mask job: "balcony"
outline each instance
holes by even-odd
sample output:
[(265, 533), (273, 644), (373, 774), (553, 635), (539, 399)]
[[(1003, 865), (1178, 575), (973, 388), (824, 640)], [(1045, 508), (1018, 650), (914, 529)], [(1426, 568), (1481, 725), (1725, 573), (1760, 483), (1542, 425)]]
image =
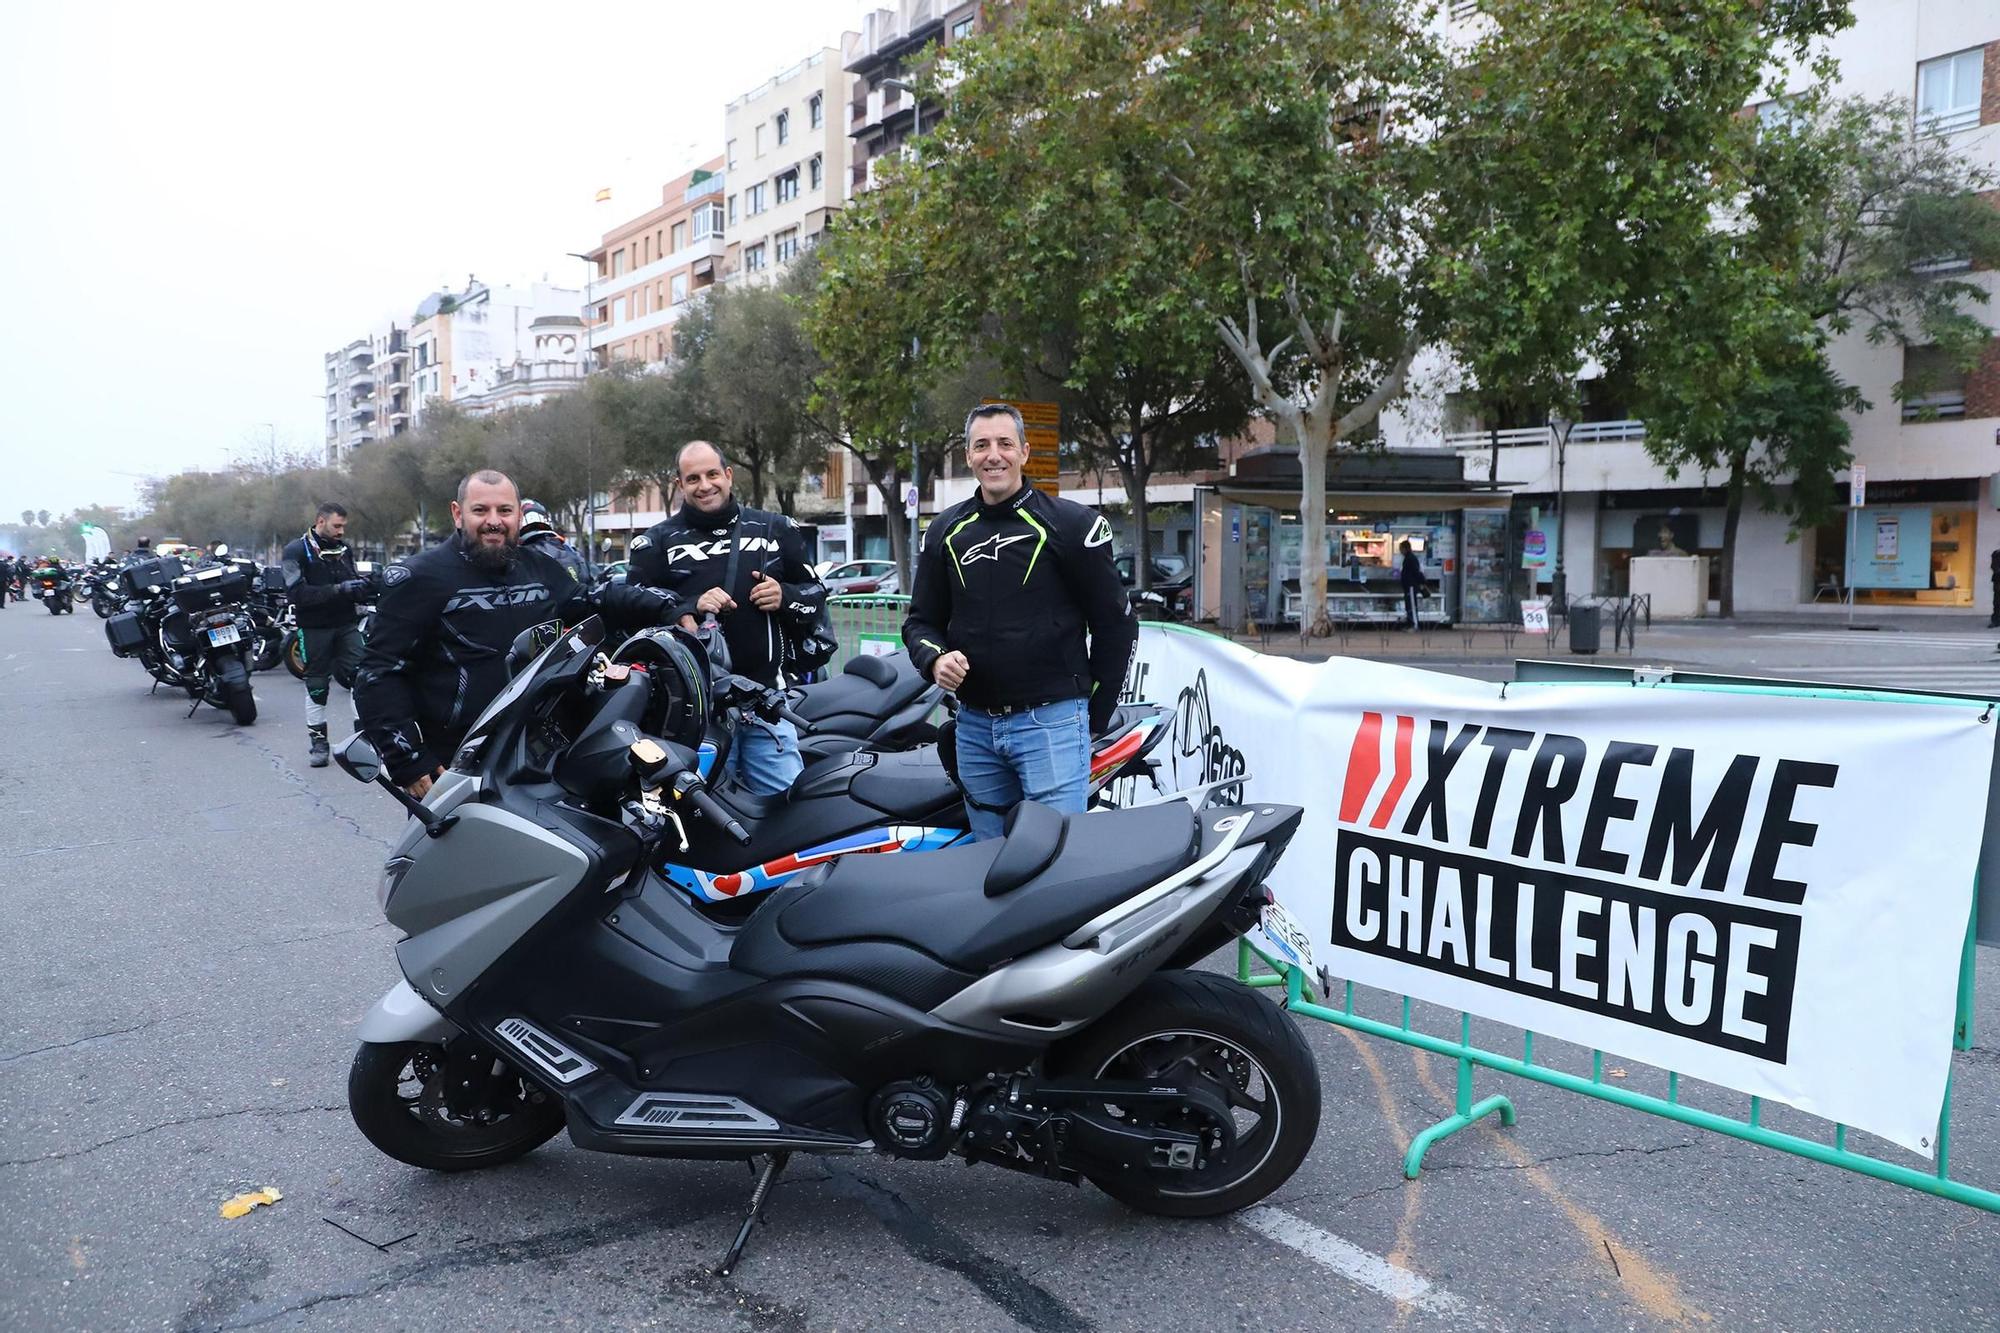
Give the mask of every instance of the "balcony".
[(350, 392), (363, 391), (372, 391), (375, 382), (373, 370), (363, 365), (350, 370), (346, 383)]
[[(1454, 449), (1485, 448), (1497, 443), (1500, 447), (1547, 446), (1555, 442), (1551, 429), (1545, 425), (1501, 429), (1497, 432), (1482, 430), (1450, 432), (1444, 435), (1444, 446)], [(1570, 428), (1569, 443), (1578, 444), (1642, 441), (1646, 436), (1645, 422), (1635, 418), (1591, 422), (1577, 422)]]

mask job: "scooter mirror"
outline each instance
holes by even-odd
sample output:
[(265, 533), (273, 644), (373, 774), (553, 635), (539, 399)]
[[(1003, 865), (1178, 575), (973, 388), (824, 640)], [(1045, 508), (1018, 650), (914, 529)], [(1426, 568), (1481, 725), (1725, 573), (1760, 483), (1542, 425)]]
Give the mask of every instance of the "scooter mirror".
[(382, 763), (378, 752), (364, 737), (357, 733), (346, 740), (335, 750), (334, 757), (339, 766), (352, 777), (364, 783), (374, 783), (380, 779), (382, 772)]

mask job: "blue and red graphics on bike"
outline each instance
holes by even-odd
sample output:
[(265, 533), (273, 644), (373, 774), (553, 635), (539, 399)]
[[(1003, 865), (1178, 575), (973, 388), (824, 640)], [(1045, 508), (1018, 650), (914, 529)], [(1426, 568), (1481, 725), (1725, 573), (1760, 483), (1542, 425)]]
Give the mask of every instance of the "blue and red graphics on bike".
[(670, 863), (660, 865), (661, 877), (701, 902), (726, 902), (774, 889), (812, 866), (853, 854), (881, 854), (937, 850), (964, 841), (970, 836), (965, 829), (900, 825), (859, 832), (737, 872), (712, 873)]

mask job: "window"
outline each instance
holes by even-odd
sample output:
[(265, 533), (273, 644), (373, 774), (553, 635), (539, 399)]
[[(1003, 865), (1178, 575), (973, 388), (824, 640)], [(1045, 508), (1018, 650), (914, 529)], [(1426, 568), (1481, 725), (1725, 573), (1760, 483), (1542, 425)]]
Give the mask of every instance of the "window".
[(726, 169), (731, 171), (735, 170), (737, 163), (737, 142), (734, 138), (727, 140), (726, 149)]
[(672, 304), (677, 306), (684, 303), (688, 298), (688, 276), (685, 272), (673, 276), (671, 282)]
[(1935, 345), (1906, 347), (1904, 351), (1901, 416), (1904, 421), (1961, 418), (1965, 412), (1966, 372), (1952, 364), (1943, 350)]
[(611, 273), (613, 277), (620, 276), (625, 272), (626, 256), (625, 250), (621, 248), (613, 252)]
[(822, 156), (816, 155), (810, 161), (808, 166), (809, 174), (809, 185), (812, 190), (817, 191), (821, 189), (823, 184), (824, 168)]
[(951, 40), (955, 42), (970, 37), (973, 33), (975, 22), (974, 18), (968, 17), (956, 22), (951, 31)]
[(799, 250), (799, 232), (794, 228), (777, 233), (774, 237), (775, 259), (778, 264), (784, 264), (797, 257)]
[(761, 182), (744, 190), (744, 207), (746, 216), (754, 216), (766, 211), (766, 186)]
[(1942, 134), (1975, 127), (1980, 121), (1982, 49), (1975, 48), (1918, 64), (1917, 123), (1920, 132)]
[(821, 128), (824, 121), (823, 94), (815, 93), (808, 99), (809, 127), (813, 129)]
[(776, 177), (776, 201), (782, 203), (796, 199), (799, 193), (799, 173), (796, 167)]
[(730, 195), (727, 202), (727, 220), (730, 225), (734, 225), (738, 217), (738, 203), (737, 196)]
[(686, 247), (688, 240), (688, 224), (684, 222), (674, 223), (671, 229), (671, 253), (677, 253)]
[(760, 157), (764, 150), (763, 144), (764, 126), (761, 124), (753, 128), (753, 157)]
[[(697, 241), (720, 235), (723, 229), (723, 210), (721, 204), (712, 204), (697, 209), (693, 217), (694, 229), (693, 236)], [(733, 216), (735, 206), (735, 201), (733, 195), (729, 202), (729, 209)]]
[(764, 244), (760, 243), (746, 248), (743, 252), (743, 269), (747, 272), (754, 272), (763, 270), (766, 266), (766, 249)]
[(785, 145), (789, 140), (789, 111), (780, 111), (775, 118), (775, 140), (778, 145)]

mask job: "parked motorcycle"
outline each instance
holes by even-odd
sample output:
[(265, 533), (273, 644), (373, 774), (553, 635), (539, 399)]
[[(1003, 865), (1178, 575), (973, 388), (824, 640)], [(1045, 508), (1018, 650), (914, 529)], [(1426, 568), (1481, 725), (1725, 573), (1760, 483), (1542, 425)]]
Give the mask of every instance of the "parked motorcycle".
[(806, 761), (863, 748), (878, 750), (906, 749), (936, 741), (938, 731), (931, 718), (943, 702), (944, 690), (922, 677), (904, 651), (884, 656), (857, 655), (847, 661), (839, 674), (817, 683), (792, 687), (788, 692), (788, 706), (796, 718), (801, 754)]
[(101, 619), (107, 619), (122, 607), (122, 599), (118, 586), (118, 570), (109, 564), (96, 564), (85, 570), (79, 578), (77, 591), (79, 596), (88, 601), (94, 613)]
[(1303, 1160), (1318, 1126), (1319, 1084), (1311, 1052), (1279, 1009), (1222, 976), (1184, 970), (1214, 934), (1246, 931), (1270, 898), (1262, 884), (1299, 825), (1301, 810), (1275, 805), (1197, 810), (1185, 800), (1068, 818), (1029, 802), (1009, 817), (1006, 838), (910, 858), (851, 857), (812, 871), (736, 926), (713, 921), (651, 868), (658, 855), (698, 836), (755, 839), (697, 771), (712, 696), (701, 649), (680, 630), (648, 631), (607, 656), (595, 616), (556, 638), (485, 710), (425, 802), (396, 789), (360, 735), (336, 752), (350, 776), (384, 784), (415, 816), (386, 864), (380, 894), (404, 977), (363, 1021), (348, 1088), (354, 1122), (382, 1152), (412, 1165), (451, 1172), (512, 1161), (566, 1128), (577, 1146), (619, 1154), (764, 1161), (748, 1214), (720, 1271), (731, 1268), (791, 1152), (965, 1159), (1097, 1186), (1136, 1209), (1176, 1216), (1214, 1216), (1250, 1205), (1284, 1183)]

